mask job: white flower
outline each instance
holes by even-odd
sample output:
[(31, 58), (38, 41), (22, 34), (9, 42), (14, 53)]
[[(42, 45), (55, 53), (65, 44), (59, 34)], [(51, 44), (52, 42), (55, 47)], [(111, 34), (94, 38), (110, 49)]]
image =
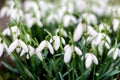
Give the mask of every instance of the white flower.
[(110, 25), (109, 25), (105, 23), (101, 23), (99, 26), (100, 33), (102, 30), (106, 31), (107, 30), (110, 34), (112, 31)]
[(114, 60), (117, 58), (118, 55), (120, 58), (120, 49), (116, 47), (115, 47), (111, 49), (110, 49), (108, 53), (108, 57), (109, 55), (113, 55), (112, 56)]
[(8, 16), (7, 12), (8, 14), (8, 8), (7, 7), (3, 7), (2, 9), (1, 7), (0, 14), (0, 18), (4, 17), (6, 13), (7, 17)]
[(52, 46), (47, 40), (43, 40), (40, 44), (36, 50), (38, 51), (36, 52), (41, 52), (46, 46), (48, 48), (51, 54), (54, 54), (54, 51)]
[(56, 23), (54, 22), (60, 22), (60, 19), (59, 19), (57, 14), (50, 14), (47, 18), (47, 24), (51, 24), (49, 23), (54, 24)]
[(113, 23), (112, 21), (113, 26), (113, 30), (116, 32), (119, 26), (119, 20), (117, 19), (113, 19)]
[(2, 40), (0, 37), (0, 58), (2, 55), (4, 50), (6, 50), (6, 52), (8, 52), (8, 48), (6, 43), (3, 41)]
[(18, 27), (17, 26), (13, 26), (12, 25), (11, 30), (10, 29), (11, 28), (7, 28), (1, 33), (4, 35), (10, 35), (10, 30), (11, 32), (12, 30), (12, 34), (13, 33), (17, 35), (21, 34), (20, 33), (20, 31)]
[(68, 3), (68, 9), (67, 9), (70, 14), (73, 14), (74, 12), (74, 5), (71, 1), (71, 3)]
[(64, 48), (65, 53), (64, 54), (64, 62), (67, 63), (69, 62), (72, 56), (72, 54), (75, 50), (76, 54), (80, 55), (78, 56), (82, 55), (82, 51), (77, 47), (72, 45), (66, 45)]
[(13, 28), (12, 26), (10, 30), (10, 28), (6, 28), (2, 33), (4, 35), (9, 35), (10, 37), (11, 33), (12, 32), (14, 40), (17, 39), (17, 36), (20, 35), (20, 31), (18, 27), (17, 26), (13, 26)]
[[(30, 11), (34, 10), (32, 11), (37, 12), (39, 9), (37, 3), (33, 1), (25, 1), (24, 4), (24, 9), (26, 12)], [(31, 9), (32, 9), (33, 10), (31, 10)]]
[[(60, 45), (60, 36), (53, 36), (53, 40), (54, 40), (53, 42), (51, 38), (50, 41), (51, 42), (55, 43), (53, 45), (53, 46), (56, 51), (59, 49)], [(65, 41), (61, 36), (61, 41), (65, 46)]]
[(101, 43), (102, 40), (103, 42), (104, 38), (107, 42), (106, 43), (108, 42), (110, 45), (111, 41), (110, 39), (106, 34), (102, 33), (98, 33), (97, 37), (96, 35), (95, 37), (93, 41), (92, 40), (92, 45), (93, 47), (96, 46)]
[(82, 35), (84, 30), (83, 27), (82, 23), (79, 23), (75, 30), (73, 34), (73, 40), (76, 42), (80, 39)]
[(28, 49), (26, 44), (20, 39), (16, 39), (15, 41), (11, 43), (9, 47), (8, 52), (10, 54), (18, 47), (22, 48), (21, 55), (20, 53), (21, 56), (28, 52)]
[(76, 24), (77, 23), (77, 19), (72, 15), (65, 15), (63, 19), (63, 23), (64, 27), (67, 27), (71, 25), (72, 24)]
[(91, 26), (86, 27), (89, 29), (87, 30), (89, 35), (93, 36), (93, 37), (97, 35), (99, 33)]
[(94, 2), (95, 4), (91, 6), (92, 11), (97, 14), (97, 15), (101, 17), (102, 16), (103, 16), (106, 10), (106, 7), (108, 0), (98, 0), (100, 1), (94, 0)]
[(91, 65), (93, 61), (96, 65), (98, 64), (98, 60), (94, 54), (90, 53), (86, 53), (85, 56), (85, 60), (86, 58), (85, 63), (86, 68), (89, 68)]
[(26, 25), (30, 28), (34, 25), (32, 24), (36, 24), (40, 27), (44, 26), (43, 25), (41, 21), (40, 22), (41, 17), (37, 17), (37, 14), (36, 17), (33, 17), (33, 14), (29, 13), (28, 12), (25, 16), (25, 21)]
[(3, 51), (4, 47), (3, 44), (0, 44), (0, 57), (2, 56), (4, 49)]
[(55, 32), (56, 35), (59, 31), (60, 32), (62, 33), (64, 37), (67, 37), (68, 35), (66, 31), (66, 30), (63, 29), (59, 30), (61, 29), (56, 29)]
[[(83, 0), (76, 0), (75, 6), (76, 6), (77, 11), (81, 12), (87, 9), (87, 3)], [(81, 4), (81, 8), (80, 6)]]
[(79, 19), (80, 23), (82, 19), (85, 19), (88, 25), (89, 24), (97, 24), (97, 18), (94, 14), (90, 13), (92, 14), (88, 13), (84, 13), (84, 15), (83, 13)]
[(59, 20), (62, 20), (67, 9), (67, 7), (65, 6), (63, 6), (59, 9), (58, 9), (57, 13), (59, 18), (61, 19)]
[(103, 46), (104, 46), (108, 49), (110, 49), (111, 40), (110, 39), (106, 34), (102, 33), (98, 33), (98, 35), (93, 38), (92, 44), (92, 48), (95, 48), (95, 46), (98, 46), (98, 50), (100, 55), (102, 55), (103, 51)]
[(29, 57), (30, 57), (35, 54), (36, 54), (41, 61), (43, 60), (42, 55), (39, 51), (38, 53), (35, 47), (34, 49), (31, 45), (28, 45), (29, 52), (29, 56), (27, 53), (27, 59), (29, 59)]

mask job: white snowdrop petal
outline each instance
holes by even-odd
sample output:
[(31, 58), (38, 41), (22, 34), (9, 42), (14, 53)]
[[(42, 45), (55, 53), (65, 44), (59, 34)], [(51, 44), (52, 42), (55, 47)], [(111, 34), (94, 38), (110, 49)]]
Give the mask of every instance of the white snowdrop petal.
[(27, 54), (26, 58), (28, 59), (36, 52), (34, 48), (30, 45), (28, 45), (29, 53), (30, 54)]
[(92, 36), (96, 36), (98, 34), (96, 30), (94, 30), (92, 26), (88, 26), (88, 33)]
[(73, 40), (76, 42), (80, 39), (83, 33), (83, 26), (81, 22), (80, 25), (79, 23), (73, 34)]
[(103, 42), (101, 42), (98, 46), (98, 50), (100, 55), (102, 55), (103, 51)]
[(62, 39), (62, 43), (65, 45), (65, 41), (63, 37)]
[(72, 22), (76, 24), (77, 23), (77, 19), (73, 16), (71, 16), (71, 20), (74, 21)]
[(11, 43), (8, 50), (9, 54), (13, 52), (15, 49), (16, 47), (17, 49), (18, 44), (18, 40), (15, 40), (15, 41)]
[(70, 61), (72, 54), (72, 50), (70, 46), (69, 46), (65, 52), (64, 55), (64, 62), (67, 63)]
[(98, 34), (97, 38), (96, 39), (95, 44), (98, 45), (102, 39), (102, 34)]
[(106, 42), (105, 43), (105, 47), (108, 49), (110, 49), (110, 45)]
[(69, 16), (64, 16), (63, 23), (65, 27), (68, 27), (69, 26), (70, 18)]
[(12, 26), (14, 27), (11, 27), (12, 32), (16, 34), (20, 34), (19, 28), (16, 26)]
[(117, 31), (117, 30), (119, 26), (119, 20), (118, 19), (114, 19), (113, 22), (113, 30), (116, 31)]
[(47, 41), (47, 46), (51, 54), (54, 54), (54, 51), (52, 45), (48, 42)]
[(93, 62), (97, 65), (98, 64), (98, 60), (96, 56), (92, 54), (92, 58)]
[(8, 47), (6, 43), (4, 41), (3, 44), (4, 47), (8, 54)]
[(82, 55), (82, 51), (77, 47), (75, 45), (75, 49), (74, 47), (76, 54), (81, 55)]
[(54, 40), (50, 39), (49, 42), (52, 43), (53, 41)]
[(120, 49), (118, 49), (118, 55), (120, 58)]
[(55, 37), (54, 48), (56, 51), (59, 49), (60, 45), (60, 39), (57, 35), (57, 37)]
[(117, 47), (113, 52), (113, 59), (115, 60), (116, 59), (118, 55), (118, 51), (119, 51)]
[(3, 53), (3, 48), (4, 50), (3, 45), (4, 44), (0, 44), (0, 57), (1, 57)]
[(20, 54), (20, 56), (22, 56), (27, 52), (23, 49)]
[(86, 68), (89, 68), (91, 66), (92, 62), (92, 56), (90, 55), (88, 56), (87, 57), (85, 63)]
[(105, 35), (106, 37), (107, 42), (110, 44), (111, 42), (111, 40), (109, 36)]
[(113, 48), (109, 50), (107, 54), (108, 56), (112, 54), (115, 48)]
[(7, 7), (3, 7), (2, 9), (1, 7), (0, 14), (0, 18), (4, 17), (4, 15), (8, 12), (8, 8)]
[(29, 55), (31, 56), (35, 53), (35, 49), (31, 46), (30, 45), (28, 46), (29, 50)]
[(23, 51), (28, 52), (28, 49), (26, 44), (21, 40), (19, 40), (20, 44), (20, 46), (25, 50)]
[(64, 37), (67, 37), (68, 35), (66, 31), (62, 29), (62, 31), (60, 32), (62, 32)]
[(86, 53), (85, 55), (85, 59), (86, 58), (92, 53)]
[(66, 51), (70, 46), (71, 45), (67, 45), (64, 47), (64, 51)]
[(42, 54), (40, 53), (36, 53), (36, 54), (41, 61), (43, 61)]
[(20, 47), (17, 47), (16, 50), (17, 53), (20, 53), (21, 49)]
[(46, 46), (47, 42), (45, 40), (41, 42), (37, 49), (36, 48), (37, 53), (42, 51)]
[(4, 35), (10, 35), (10, 31), (7, 27), (2, 33)]
[(37, 23), (39, 27), (42, 27), (43, 25), (41, 21), (37, 20)]

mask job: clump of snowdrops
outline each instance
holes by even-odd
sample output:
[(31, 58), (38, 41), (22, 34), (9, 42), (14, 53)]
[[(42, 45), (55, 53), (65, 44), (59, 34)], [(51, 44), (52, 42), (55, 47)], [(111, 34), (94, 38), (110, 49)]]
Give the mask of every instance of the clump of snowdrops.
[(18, 0), (12, 1), (14, 0), (8, 0), (5, 5), (0, 11), (0, 17), (9, 16), (10, 21), (7, 25), (8, 27), (2, 32), (0, 32), (0, 58), (5, 53), (12, 59), (15, 66), (15, 69), (5, 62), (2, 62), (5, 67), (9, 70), (15, 74), (20, 76), (20, 79), (25, 80), (44, 80), (42, 79), (49, 80), (111, 80), (116, 80), (119, 75), (120, 71), (120, 41), (120, 7), (111, 5), (108, 0), (90, 0), (92, 1), (84, 0), (58, 0), (53, 2), (48, 0), (47, 1), (41, 0), (42, 1), (36, 0), (37, 1), (31, 0), (26, 0), (23, 4)]

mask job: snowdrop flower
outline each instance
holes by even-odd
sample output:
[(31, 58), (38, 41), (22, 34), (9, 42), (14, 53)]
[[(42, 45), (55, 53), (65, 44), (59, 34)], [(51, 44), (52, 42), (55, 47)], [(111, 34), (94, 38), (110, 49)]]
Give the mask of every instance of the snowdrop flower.
[[(83, 0), (76, 0), (76, 1), (75, 5), (78, 12), (81, 12), (87, 9), (87, 3)], [(81, 4), (81, 8), (80, 6)]]
[(106, 8), (106, 7), (108, 0), (104, 0), (103, 2), (103, 0), (97, 1), (94, 0), (96, 4), (97, 3), (99, 5), (92, 5), (91, 9), (92, 9), (93, 12), (97, 14), (97, 15), (101, 17), (102, 16), (104, 15)]
[(60, 22), (60, 19), (59, 19), (57, 14), (50, 14), (47, 18), (47, 24), (51, 24), (49, 23), (55, 24), (55, 22)]
[(92, 11), (98, 15), (99, 16), (103, 16), (104, 12), (105, 12), (105, 8), (101, 7), (100, 7), (93, 5), (92, 7)]
[(95, 37), (98, 33), (93, 27), (88, 25), (87, 28), (89, 29), (87, 31), (89, 35)]
[(46, 11), (48, 8), (46, 1), (42, 1), (44, 0), (40, 1), (39, 2), (40, 9), (42, 9), (42, 11)]
[(97, 37), (96, 35), (93, 41), (92, 42), (92, 46), (96, 46), (101, 43), (101, 40), (102, 42), (105, 38), (106, 42), (108, 42), (110, 45), (111, 41), (110, 39), (106, 34), (102, 33), (98, 33)]
[[(36, 13), (39, 9), (37, 3), (33, 1), (26, 1), (24, 2), (24, 9), (27, 13), (28, 11), (32, 11), (33, 10)], [(31, 10), (31, 9), (33, 9)]]
[(95, 38), (91, 36), (88, 36), (85, 40), (84, 38), (83, 44), (93, 42), (91, 41)]
[[(19, 6), (21, 6), (18, 4), (17, 3), (16, 7), (14, 7), (15, 5), (14, 1), (8, 1), (7, 6), (2, 8), (0, 14), (1, 14), (0, 17), (4, 17), (2, 16), (6, 15), (10, 17), (10, 20), (14, 20), (13, 19), (17, 21), (19, 21), (21, 19), (19, 18), (23, 16), (23, 12), (20, 8)], [(19, 10), (18, 8), (19, 7)]]
[(110, 45), (109, 44), (111, 43), (109, 43), (104, 40), (105, 41), (101, 41), (98, 45), (98, 50), (100, 55), (102, 55), (103, 51), (103, 46), (104, 46), (108, 49), (110, 49)]
[(74, 52), (80, 56), (81, 54), (82, 56), (82, 52), (78, 47), (71, 45), (69, 45), (69, 44), (65, 46), (64, 49), (65, 53), (64, 54), (64, 62), (67, 63), (69, 62), (71, 58), (74, 51), (76, 51)]
[(82, 23), (79, 23), (76, 28), (73, 34), (73, 40), (76, 42), (80, 39), (84, 31), (83, 27), (84, 29), (84, 27)]
[(19, 21), (21, 17), (22, 19), (23, 15), (23, 11), (20, 9), (18, 9), (14, 8), (16, 9), (11, 9), (9, 12), (10, 20), (14, 20)]
[(119, 26), (119, 20), (117, 19), (113, 19), (113, 23), (112, 21), (113, 26), (113, 30), (116, 32)]
[(2, 9), (1, 7), (0, 14), (0, 18), (4, 17), (6, 14), (8, 17), (8, 12), (9, 12), (7, 7), (3, 7)]
[(28, 49), (26, 44), (20, 39), (17, 39), (13, 41), (10, 45), (8, 51), (10, 55), (17, 47), (23, 48), (22, 49), (20, 56), (21, 54), (21, 56), (28, 52)]
[(28, 56), (27, 54), (27, 59), (29, 59), (29, 57), (30, 55), (30, 57), (34, 55), (34, 54), (38, 56), (38, 58), (42, 61), (43, 60), (42, 55), (40, 52), (37, 52), (36, 48), (35, 48), (30, 45), (28, 45), (29, 53), (29, 54)]
[(11, 30), (8, 28), (7, 28), (1, 33), (4, 35), (9, 35), (10, 37), (11, 32), (12, 32), (14, 40), (15, 39), (17, 39), (17, 36), (20, 35), (20, 31), (18, 27), (17, 26), (13, 26), (12, 28), (11, 26)]
[[(62, 41), (61, 42), (65, 45), (65, 41), (64, 38), (60, 37), (60, 36), (53, 36), (53, 40), (52, 39), (50, 39), (50, 42), (53, 42), (53, 46), (56, 51), (59, 49), (61, 43), (60, 43), (60, 38), (61, 38)], [(53, 41), (54, 40), (54, 41)]]
[(112, 55), (112, 56), (114, 60), (119, 56), (120, 58), (120, 49), (116, 47), (115, 47), (111, 49), (110, 49), (108, 53), (108, 56)]
[(86, 68), (89, 68), (91, 65), (93, 61), (97, 66), (98, 64), (98, 60), (94, 54), (90, 53), (86, 53), (85, 56), (85, 60), (86, 58), (85, 63)]
[(80, 23), (82, 19), (85, 19), (88, 25), (89, 24), (97, 24), (97, 18), (94, 14), (90, 13), (84, 13), (84, 15), (83, 13), (79, 19), (79, 21)]
[(59, 18), (61, 19), (59, 20), (62, 20), (67, 9), (67, 7), (65, 6), (63, 6), (59, 9), (58, 9), (57, 13)]
[(93, 41), (92, 42), (92, 48), (95, 48), (93, 47), (98, 46), (98, 50), (100, 55), (102, 55), (103, 50), (103, 46), (105, 46), (108, 50), (110, 48), (111, 40), (110, 39), (106, 34), (102, 33), (98, 33), (98, 35), (94, 37)]
[(7, 5), (9, 6), (2, 7), (0, 11), (0, 17), (4, 17), (6, 14), (6, 16), (10, 16), (10, 12), (12, 11), (9, 10), (13, 9), (14, 5), (15, 5), (14, 2), (15, 1), (7, 1)]
[[(15, 34), (19, 35), (20, 33), (20, 31), (18, 27), (16, 26), (12, 26), (11, 28), (12, 33)], [(1, 33), (4, 35), (10, 35), (10, 29), (8, 28), (7, 28)]]
[(112, 31), (110, 25), (109, 25), (105, 23), (101, 23), (99, 26), (100, 33), (103, 29), (104, 31), (107, 30), (110, 34)]
[(72, 3), (68, 3), (68, 9), (67, 9), (70, 14), (73, 14), (74, 10), (74, 4)]
[[(67, 30), (61, 29), (61, 30), (61, 32), (65, 38), (66, 37), (68, 36), (68, 35), (66, 31)], [(60, 30), (60, 29), (57, 29), (56, 28), (55, 33), (56, 35), (59, 31), (60, 32), (59, 30)]]
[(48, 48), (51, 54), (54, 54), (54, 51), (52, 46), (47, 40), (43, 40), (40, 44), (36, 50), (37, 50), (37, 53), (40, 52), (46, 47)]
[(0, 58), (2, 55), (4, 50), (6, 50), (8, 53), (8, 48), (6, 43), (0, 38)]
[(68, 27), (69, 26), (72, 24), (76, 24), (77, 23), (77, 19), (72, 15), (65, 15), (63, 18), (63, 23), (64, 27)]
[(41, 21), (40, 22), (40, 18), (33, 17), (32, 14), (28, 13), (25, 15), (25, 22), (28, 27), (30, 28), (34, 25), (33, 24), (37, 23), (36, 24), (40, 27), (44, 26), (43, 25)]

